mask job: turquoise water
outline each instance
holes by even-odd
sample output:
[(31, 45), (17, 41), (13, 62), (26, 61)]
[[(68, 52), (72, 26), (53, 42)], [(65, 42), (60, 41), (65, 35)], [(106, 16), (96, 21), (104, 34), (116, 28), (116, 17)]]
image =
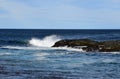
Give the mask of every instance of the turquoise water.
[(120, 35), (119, 37), (120, 31), (118, 30), (0, 30), (0, 79), (120, 79), (120, 52), (85, 52), (81, 50), (64, 47), (56, 48), (52, 48), (51, 45), (52, 45), (57, 41), (63, 39), (72, 39), (87, 38), (101, 41), (106, 40), (120, 40)]

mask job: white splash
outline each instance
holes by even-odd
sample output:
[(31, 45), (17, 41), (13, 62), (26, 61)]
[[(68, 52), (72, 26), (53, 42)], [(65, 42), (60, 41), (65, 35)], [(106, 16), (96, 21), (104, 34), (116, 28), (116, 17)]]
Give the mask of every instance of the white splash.
[(120, 52), (100, 52), (103, 53), (107, 53), (116, 54), (120, 54)]
[(63, 47), (54, 47), (51, 49), (57, 49), (62, 50), (73, 51), (82, 52), (86, 52), (82, 49), (80, 49), (69, 47), (65, 46)]
[(56, 35), (52, 35), (50, 36), (46, 36), (46, 37), (42, 39), (32, 38), (29, 42), (29, 44), (33, 45), (32, 46), (45, 47), (49, 47), (53, 46), (55, 42), (59, 41), (61, 39)]
[(32, 46), (28, 47), (14, 46), (4, 46), (0, 47), (0, 48), (9, 49), (23, 50), (65, 50), (69, 52), (70, 51), (84, 52), (86, 52), (81, 49), (77, 49), (69, 47), (36, 47)]

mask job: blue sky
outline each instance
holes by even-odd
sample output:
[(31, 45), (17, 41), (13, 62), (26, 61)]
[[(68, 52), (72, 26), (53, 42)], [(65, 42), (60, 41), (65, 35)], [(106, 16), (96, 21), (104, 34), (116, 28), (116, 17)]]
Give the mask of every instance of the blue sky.
[(23, 28), (28, 29), (26, 28), (33, 29), (31, 28), (40, 29), (120, 29), (120, 0), (0, 0), (0, 28)]

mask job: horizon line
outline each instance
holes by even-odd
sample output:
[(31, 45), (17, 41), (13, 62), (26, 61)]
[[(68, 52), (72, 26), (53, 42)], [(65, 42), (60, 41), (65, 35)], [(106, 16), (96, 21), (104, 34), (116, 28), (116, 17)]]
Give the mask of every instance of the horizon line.
[(88, 28), (86, 29), (82, 29), (78, 28), (80, 29), (67, 28), (61, 29), (49, 28), (0, 28), (0, 30), (120, 30), (120, 29), (110, 29), (112, 28), (108, 29), (107, 28), (101, 29), (94, 29), (92, 28), (93, 29)]

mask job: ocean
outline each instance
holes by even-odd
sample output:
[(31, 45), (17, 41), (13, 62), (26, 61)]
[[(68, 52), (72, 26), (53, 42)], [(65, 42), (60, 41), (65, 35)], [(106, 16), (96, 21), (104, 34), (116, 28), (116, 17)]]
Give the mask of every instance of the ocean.
[(14, 29), (0, 29), (0, 79), (120, 79), (120, 52), (85, 52), (79, 49), (75, 49), (66, 47), (50, 47), (52, 46), (58, 41), (64, 39), (83, 39), (85, 38), (99, 41), (112, 40), (120, 40), (120, 30), (96, 30), (89, 30), (65, 29)]

